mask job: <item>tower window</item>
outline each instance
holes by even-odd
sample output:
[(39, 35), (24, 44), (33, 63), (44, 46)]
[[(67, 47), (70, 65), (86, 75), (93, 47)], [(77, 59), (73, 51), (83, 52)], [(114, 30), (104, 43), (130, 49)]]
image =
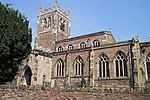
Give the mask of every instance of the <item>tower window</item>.
[(65, 30), (65, 19), (64, 21), (61, 17), (60, 19), (60, 25), (59, 23), (60, 27), (60, 30), (64, 32)]
[(51, 26), (51, 17), (48, 17), (48, 28), (52, 27)]
[(77, 76), (82, 75), (83, 75), (83, 70), (84, 72), (83, 68), (84, 70), (84, 64), (83, 59), (79, 56), (78, 56), (75, 61), (74, 65), (75, 71), (75, 75), (79, 75)]
[(73, 50), (74, 48), (72, 44), (69, 44), (68, 46), (68, 50)]
[(46, 75), (43, 75), (43, 84), (45, 81)]
[(150, 80), (150, 53), (149, 53), (146, 58), (146, 60), (147, 72), (148, 80)]
[(93, 47), (97, 47), (100, 46), (100, 43), (97, 39), (93, 41)]
[(65, 31), (65, 22), (64, 20), (62, 24), (61, 22), (60, 30)]
[(47, 24), (47, 21), (45, 17), (44, 20), (44, 24)]
[(44, 22), (43, 29), (45, 29), (47, 24), (47, 20), (48, 19), (44, 18)]
[(57, 76), (64, 76), (64, 66), (63, 59), (62, 61), (61, 59), (57, 61), (56, 66), (57, 72)]
[(63, 51), (63, 47), (61, 46), (58, 47), (58, 52), (62, 52)]
[(109, 63), (108, 58), (106, 54), (102, 54), (100, 57), (99, 64), (99, 77), (101, 78), (105, 78), (110, 77), (109, 70)]
[(81, 42), (80, 44), (80, 48), (85, 48), (86, 46), (85, 42)]
[(127, 77), (128, 76), (127, 63), (126, 57), (124, 53), (120, 51), (119, 51), (116, 56), (115, 59), (114, 63), (115, 61), (116, 70), (116, 77)]

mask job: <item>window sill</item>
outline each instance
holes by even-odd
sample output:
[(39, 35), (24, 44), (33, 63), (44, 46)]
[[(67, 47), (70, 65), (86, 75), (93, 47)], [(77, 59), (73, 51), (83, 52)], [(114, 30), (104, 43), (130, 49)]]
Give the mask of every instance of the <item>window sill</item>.
[(66, 77), (64, 76), (57, 76), (53, 77), (53, 79), (64, 78)]
[(84, 78), (89, 76), (78, 75), (74, 75), (76, 76), (72, 76), (69, 78), (82, 78), (83, 77)]
[(131, 78), (127, 77), (116, 77), (118, 78), (114, 78), (114, 80), (129, 80)]
[(100, 78), (97, 79), (101, 80), (106, 80), (111, 78), (109, 77), (104, 77)]
[(129, 77), (115, 77), (115, 79), (129, 79)]
[(129, 80), (131, 78), (127, 77), (120, 77), (116, 78), (99, 78), (95, 79), (95, 81), (108, 80)]

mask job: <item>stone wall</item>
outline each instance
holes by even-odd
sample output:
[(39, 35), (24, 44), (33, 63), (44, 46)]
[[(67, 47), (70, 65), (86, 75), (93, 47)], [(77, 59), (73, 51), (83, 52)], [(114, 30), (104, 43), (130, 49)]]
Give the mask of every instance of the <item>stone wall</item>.
[(52, 45), (52, 41), (51, 41), (53, 37), (52, 36), (52, 32), (42, 32), (44, 33), (39, 33), (38, 36), (38, 49), (43, 50), (49, 50), (50, 52)]
[(106, 90), (102, 91), (97, 89), (87, 88), (89, 89), (85, 88), (81, 89), (81, 88), (76, 89), (74, 88), (66, 89), (54, 88), (36, 87), (28, 87), (22, 86), (18, 87), (8, 86), (0, 86), (0, 100), (149, 100), (150, 96), (150, 92), (142, 91), (130, 92), (132, 91), (114, 91)]
[[(64, 53), (63, 55), (54, 56), (53, 58), (53, 62), (52, 75), (52, 79), (54, 79), (56, 84), (59, 86), (60, 86), (65, 82), (69, 84), (69, 85), (73, 85), (74, 84), (79, 83), (82, 77), (83, 76), (76, 76), (75, 73), (74, 63), (76, 59), (78, 56), (82, 57), (84, 64), (84, 76), (88, 77), (89, 75), (89, 57), (88, 59), (89, 55), (89, 51), (82, 51), (78, 52), (74, 52), (67, 54)], [(63, 77), (59, 77), (55, 74), (57, 73), (56, 67), (56, 63), (59, 59), (62, 59), (63, 63), (64, 61), (65, 70), (65, 74)], [(66, 78), (66, 81), (63, 80)], [(66, 61), (68, 62), (65, 62)], [(87, 79), (86, 80), (87, 82)]]
[[(84, 78), (86, 77), (85, 82), (86, 80), (87, 85), (89, 85), (89, 84), (94, 86), (105, 85), (118, 86), (118, 84), (124, 86), (130, 86), (130, 81), (129, 83), (130, 77), (130, 67), (131, 67), (129, 62), (130, 60), (128, 55), (129, 51), (128, 48), (130, 44), (130, 42), (126, 41), (125, 42), (113, 44), (105, 45), (91, 49), (91, 48), (78, 49), (66, 52), (58, 52), (53, 58), (52, 77), (52, 79), (54, 79), (58, 86), (62, 85), (64, 82), (68, 82), (69, 85), (72, 85), (81, 82), (82, 76), (75, 75), (75, 66), (74, 64), (77, 57), (79, 56), (83, 59), (84, 65)], [(118, 51), (120, 51), (124, 53), (127, 60), (128, 77), (116, 77), (114, 60)], [(99, 75), (99, 65), (100, 55), (103, 54), (103, 53), (107, 55), (109, 60), (109, 71), (110, 77), (108, 78), (100, 78)], [(57, 77), (57, 75), (54, 75), (57, 73), (56, 66), (56, 62), (60, 59), (64, 62), (65, 70), (65, 74), (62, 79), (62, 77)], [(92, 78), (90, 81), (89, 76)], [(93, 76), (90, 76), (91, 74), (92, 72)], [(63, 80), (66, 78), (66, 81)], [(102, 79), (103, 81), (103, 82), (101, 81)]]
[(86, 46), (86, 47), (90, 47), (93, 46), (93, 42), (94, 40), (98, 40), (100, 43), (100, 45), (110, 44), (111, 43), (115, 43), (115, 41), (111, 33), (109, 32), (96, 32), (98, 33), (94, 33), (90, 34), (77, 37), (70, 38), (58, 41), (56, 41), (56, 49), (60, 46), (62, 46), (64, 49), (64, 51), (68, 50), (68, 45), (71, 44), (74, 46), (74, 49), (80, 49), (80, 43), (85, 42)]
[(17, 85), (26, 85), (27, 81), (26, 80), (27, 77), (25, 77), (25, 73), (28, 67), (29, 68), (31, 69), (31, 75), (32, 76), (28, 76), (28, 78), (30, 77), (31, 79), (31, 83), (29, 84), (34, 85), (42, 85), (44, 81), (45, 82), (46, 82), (50, 83), (51, 81), (51, 75), (52, 59), (49, 57), (47, 57), (39, 55), (30, 54), (27, 59), (24, 60), (22, 66), (20, 66), (19, 72), (16, 76), (17, 80)]

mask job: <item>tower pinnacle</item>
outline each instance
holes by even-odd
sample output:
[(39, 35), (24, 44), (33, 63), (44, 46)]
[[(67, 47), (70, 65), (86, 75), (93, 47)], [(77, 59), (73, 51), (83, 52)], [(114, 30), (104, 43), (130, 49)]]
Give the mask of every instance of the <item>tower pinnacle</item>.
[(68, 9), (68, 15), (70, 18), (70, 6)]
[(42, 12), (42, 3), (40, 3), (40, 12)]
[(55, 7), (58, 7), (58, 0), (55, 0)]

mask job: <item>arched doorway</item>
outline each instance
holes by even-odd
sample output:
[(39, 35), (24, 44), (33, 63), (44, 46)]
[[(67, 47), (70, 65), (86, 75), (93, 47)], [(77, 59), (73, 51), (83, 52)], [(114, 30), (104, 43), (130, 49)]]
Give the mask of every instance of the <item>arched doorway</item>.
[(28, 66), (25, 71), (24, 75), (27, 85), (31, 85), (31, 80), (32, 72), (30, 68)]

